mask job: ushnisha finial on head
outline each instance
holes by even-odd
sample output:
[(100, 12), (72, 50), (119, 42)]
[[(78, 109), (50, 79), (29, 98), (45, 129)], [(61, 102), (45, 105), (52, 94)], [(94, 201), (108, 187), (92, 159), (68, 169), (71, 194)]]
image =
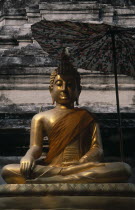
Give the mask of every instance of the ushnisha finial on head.
[(78, 89), (81, 89), (80, 82), (81, 84), (81, 80), (80, 75), (76, 68), (75, 68), (71, 62), (70, 56), (71, 57), (69, 50), (69, 47), (67, 47), (63, 49), (61, 56), (61, 61), (57, 69), (56, 69), (51, 73), (50, 78), (50, 89), (52, 86), (55, 78), (58, 74), (61, 75), (71, 75), (75, 76), (75, 77), (77, 84)]
[(67, 47), (63, 49), (61, 56), (61, 60), (57, 70), (58, 75), (59, 74), (65, 75), (69, 74), (67, 75), (72, 74), (72, 75), (76, 74), (77, 70), (73, 65), (71, 62), (71, 55), (69, 51), (69, 49), (71, 48)]

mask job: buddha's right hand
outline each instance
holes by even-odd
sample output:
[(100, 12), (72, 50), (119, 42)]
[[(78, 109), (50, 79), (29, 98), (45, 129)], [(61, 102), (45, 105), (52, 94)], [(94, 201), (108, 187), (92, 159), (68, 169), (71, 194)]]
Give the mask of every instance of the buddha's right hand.
[(29, 155), (26, 155), (21, 159), (20, 164), (20, 171), (23, 176), (27, 179), (30, 178), (31, 173), (33, 170), (35, 165), (35, 161), (34, 157), (33, 157)]

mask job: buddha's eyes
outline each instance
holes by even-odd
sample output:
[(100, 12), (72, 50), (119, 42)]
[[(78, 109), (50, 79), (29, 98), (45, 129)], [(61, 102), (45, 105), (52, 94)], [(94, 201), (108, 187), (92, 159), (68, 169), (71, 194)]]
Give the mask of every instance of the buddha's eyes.
[[(67, 81), (66, 83), (66, 87), (73, 87), (74, 85), (72, 81)], [(61, 86), (63, 85), (63, 81), (59, 80), (58, 79), (55, 83), (56, 85), (60, 87)]]
[(55, 84), (58, 86), (62, 86), (62, 81), (59, 80), (58, 82), (57, 80)]

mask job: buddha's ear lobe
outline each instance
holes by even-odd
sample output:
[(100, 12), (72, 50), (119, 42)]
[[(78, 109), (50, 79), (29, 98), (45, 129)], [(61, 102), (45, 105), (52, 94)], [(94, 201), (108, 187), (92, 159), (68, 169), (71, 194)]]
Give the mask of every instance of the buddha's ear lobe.
[(53, 97), (52, 92), (53, 88), (50, 86), (49, 85), (49, 89), (52, 99), (52, 105), (54, 105), (55, 101)]
[(52, 105), (56, 104), (55, 103), (54, 97), (53, 97), (51, 93), (52, 101)]
[(82, 88), (82, 87), (80, 84), (79, 93), (80, 95)]
[(52, 87), (50, 85), (49, 88), (50, 94), (52, 91)]
[(82, 86), (80, 86), (78, 90), (78, 99), (79, 97), (79, 96), (81, 92), (82, 88)]
[(76, 105), (79, 105), (79, 96), (81, 92), (82, 88), (82, 86), (80, 86), (78, 90), (78, 94), (76, 95), (78, 95), (75, 101), (76, 101)]
[(52, 105), (56, 104), (55, 103), (55, 101), (52, 97)]
[(76, 105), (79, 105), (79, 98), (76, 98)]

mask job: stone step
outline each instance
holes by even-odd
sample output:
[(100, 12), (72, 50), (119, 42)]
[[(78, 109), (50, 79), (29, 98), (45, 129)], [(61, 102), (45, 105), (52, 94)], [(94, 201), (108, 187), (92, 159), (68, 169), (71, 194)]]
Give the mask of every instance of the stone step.
[[(43, 74), (35, 75), (12, 75), (9, 74), (5, 75), (0, 75), (0, 87), (5, 86), (9, 87), (9, 85), (14, 86), (19, 84), (27, 86), (28, 83), (28, 86), (33, 84), (33, 86), (37, 85), (41, 87), (44, 84), (49, 84), (49, 80), (50, 76), (48, 75)], [(81, 81), (82, 85), (87, 86), (92, 84), (93, 86), (97, 85), (108, 85), (108, 87), (111, 87), (115, 82), (114, 76), (112, 75), (88, 74), (88, 73), (85, 75), (81, 75)], [(132, 77), (123, 75), (118, 75), (118, 81), (119, 85), (122, 85), (128, 88), (129, 86), (129, 89), (132, 85), (134, 88), (135, 82), (135, 81)], [(33, 59), (32, 57), (31, 59)]]
[(54, 2), (41, 2), (39, 5), (40, 13), (42, 9), (43, 10), (45, 11), (46, 10), (80, 10), (95, 9), (93, 8), (98, 9), (98, 5), (95, 3), (97, 2), (83, 1), (84, 2), (80, 1), (80, 2), (78, 1), (77, 3), (70, 1), (72, 2), (68, 1), (65, 1), (64, 3), (60, 1), (58, 2), (57, 0), (57, 4), (54, 0)]
[(0, 68), (1, 66), (3, 67), (7, 67), (8, 65), (12, 67), (25, 67), (29, 66), (33, 67), (37, 67), (50, 66), (48, 65), (52, 66), (52, 62), (50, 58), (45, 56), (43, 58), (42, 54), (41, 56), (33, 56), (35, 55), (31, 56), (32, 55), (24, 56), (17, 56), (13, 55), (13, 57), (11, 56), (0, 57)]
[[(11, 105), (16, 105), (16, 109), (19, 104), (27, 104), (29, 107), (29, 104), (33, 104), (37, 105), (41, 103), (47, 106), (52, 104), (52, 100), (50, 94), (48, 90), (26, 90), (15, 90), (11, 89), (13, 90), (1, 90), (0, 97), (0, 102), (1, 106), (10, 104)], [(79, 98), (79, 102), (80, 106), (87, 106), (92, 108), (93, 112), (97, 110), (105, 112), (104, 110), (106, 106), (106, 112), (110, 111), (111, 113), (111, 108), (115, 113), (116, 111), (116, 95), (115, 90), (90, 90), (82, 90), (82, 91)], [(119, 90), (120, 103), (120, 107), (126, 110), (126, 109), (130, 111), (130, 108), (135, 110), (135, 97), (134, 95), (135, 91), (133, 90), (128, 91), (126, 90), (121, 90), (120, 92)]]
[(0, 48), (7, 49), (18, 46), (18, 43), (16, 39), (9, 35), (0, 35)]
[[(8, 8), (5, 13), (1, 13), (0, 22), (0, 26), (8, 25), (13, 26), (21, 26), (26, 23), (30, 23), (32, 24), (39, 21), (44, 18), (48, 19), (49, 20), (71, 20), (88, 21), (100, 22), (101, 20), (106, 23), (114, 23), (117, 25), (133, 26), (135, 25), (134, 21), (135, 11), (135, 6), (131, 5), (126, 6), (118, 4), (118, 5), (114, 3), (114, 5), (105, 1), (106, 5), (102, 2), (92, 1), (59, 1), (52, 0), (54, 1), (41, 1), (32, 7), (30, 5), (26, 8), (20, 9), (13, 9)], [(115, 11), (117, 19), (116, 21), (114, 18), (114, 11)]]
[(18, 185), (20, 184), (2, 185), (0, 187), (0, 209), (13, 209), (13, 207), (20, 209), (52, 209), (52, 210), (56, 209), (60, 210), (61, 209), (65, 210), (66, 209), (87, 209), (92, 210), (101, 209), (108, 210), (108, 209), (112, 210), (116, 210), (120, 209), (127, 210), (130, 205), (130, 209), (135, 209), (135, 185), (127, 183), (114, 183), (108, 184), (110, 183), (100, 184), (86, 184), (88, 183), (80, 184), (61, 184), (55, 183), (57, 184), (30, 184)]
[[(39, 84), (39, 82), (30, 84), (24, 83), (26, 84), (19, 84), (23, 81), (18, 82), (20, 81), (15, 82), (17, 81), (11, 82), (12, 81), (8, 82), (7, 80), (7, 83), (5, 83), (0, 84), (0, 90), (48, 90), (49, 88), (49, 83), (47, 80), (47, 84)], [(88, 84), (84, 83), (86, 84), (82, 84), (82, 90), (93, 90), (102, 91), (102, 90), (106, 91), (110, 90), (114, 90), (116, 89), (114, 84), (106, 84), (108, 85), (104, 84), (105, 85), (101, 84), (96, 85), (94, 84)], [(126, 91), (135, 90), (135, 84), (119, 84), (119, 90), (124, 90)], [(3, 81), (5, 82), (5, 80)]]

